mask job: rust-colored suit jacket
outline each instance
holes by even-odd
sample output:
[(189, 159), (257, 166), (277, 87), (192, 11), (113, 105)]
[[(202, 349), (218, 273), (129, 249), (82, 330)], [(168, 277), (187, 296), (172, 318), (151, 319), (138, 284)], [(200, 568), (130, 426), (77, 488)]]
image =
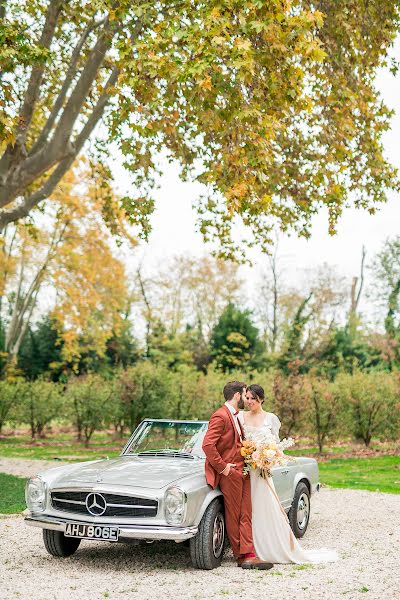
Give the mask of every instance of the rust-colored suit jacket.
[(202, 447), (206, 456), (205, 467), (205, 471), (207, 483), (214, 489), (218, 486), (222, 472), (229, 462), (237, 465), (237, 470), (242, 471), (244, 463), (243, 458), (240, 453), (241, 443), (239, 435), (235, 425), (233, 416), (227, 407), (224, 405), (211, 415), (208, 429), (205, 436)]

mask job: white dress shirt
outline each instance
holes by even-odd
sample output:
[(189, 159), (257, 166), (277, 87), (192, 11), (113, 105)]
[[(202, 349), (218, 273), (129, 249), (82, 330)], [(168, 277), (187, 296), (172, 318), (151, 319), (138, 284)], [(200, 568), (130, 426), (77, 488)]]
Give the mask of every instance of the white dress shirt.
[(242, 432), (238, 419), (239, 412), (230, 404), (227, 402), (225, 402), (225, 406), (229, 409), (233, 417), (236, 428), (238, 432), (240, 441), (242, 441)]

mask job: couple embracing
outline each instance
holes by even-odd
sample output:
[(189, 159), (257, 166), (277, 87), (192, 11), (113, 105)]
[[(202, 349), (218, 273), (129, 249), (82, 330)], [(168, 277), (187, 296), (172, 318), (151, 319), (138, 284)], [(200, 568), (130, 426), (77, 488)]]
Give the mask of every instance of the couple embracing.
[[(304, 551), (292, 533), (285, 511), (281, 505), (271, 477), (264, 479), (255, 471), (251, 471), (249, 475), (243, 475), (244, 460), (241, 454), (242, 442), (250, 431), (262, 435), (273, 435), (279, 443), (280, 422), (277, 415), (263, 411), (264, 391), (261, 386), (254, 384), (247, 387), (243, 382), (234, 381), (226, 384), (223, 391), (225, 402), (210, 418), (208, 430), (203, 441), (203, 449), (206, 456), (205, 469), (207, 483), (213, 488), (219, 486), (224, 498), (226, 529), (233, 553), (239, 567), (247, 569), (271, 569), (274, 563), (314, 563), (329, 562), (337, 559), (336, 553), (325, 549)], [(249, 411), (243, 411), (245, 404)]]

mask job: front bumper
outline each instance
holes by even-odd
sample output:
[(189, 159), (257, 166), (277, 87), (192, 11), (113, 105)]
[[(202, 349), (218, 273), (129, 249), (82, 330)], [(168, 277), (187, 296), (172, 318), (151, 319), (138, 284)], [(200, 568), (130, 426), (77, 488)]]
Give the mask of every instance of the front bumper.
[[(170, 540), (178, 542), (182, 542), (195, 536), (198, 531), (198, 527), (151, 526), (139, 525), (125, 525), (101, 523), (101, 525), (108, 525), (119, 528), (119, 541), (128, 540)], [(71, 519), (42, 515), (34, 515), (30, 514), (25, 517), (25, 522), (31, 526), (63, 532), (66, 524), (71, 523), (76, 523), (93, 525), (93, 522), (87, 521), (80, 521)]]

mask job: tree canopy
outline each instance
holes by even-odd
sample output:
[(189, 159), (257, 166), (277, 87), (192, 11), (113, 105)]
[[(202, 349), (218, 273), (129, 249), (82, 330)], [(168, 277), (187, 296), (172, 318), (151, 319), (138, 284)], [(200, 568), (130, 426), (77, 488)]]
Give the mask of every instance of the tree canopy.
[[(328, 208), (331, 233), (345, 205), (350, 204), (374, 211), (389, 189), (399, 187), (395, 169), (390, 166), (383, 155), (382, 135), (389, 126), (391, 113), (383, 103), (373, 82), (378, 68), (389, 63), (388, 53), (399, 28), (399, 0), (321, 0), (315, 3), (304, 0), (185, 0), (136, 3), (128, 0), (36, 0), (2, 0), (0, 11), (0, 81), (0, 228), (30, 213), (41, 202), (48, 198), (90, 138), (90, 149), (102, 163), (105, 182), (111, 177), (106, 158), (118, 146), (124, 157), (124, 165), (132, 174), (132, 194), (120, 199), (120, 205), (145, 236), (149, 231), (149, 215), (153, 209), (151, 190), (158, 168), (158, 153), (180, 162), (183, 176), (205, 183), (205, 195), (198, 200), (199, 226), (206, 240), (219, 240), (223, 255), (230, 256), (239, 245), (232, 235), (232, 223), (241, 220), (253, 233), (248, 241), (268, 248), (272, 226), (309, 236), (311, 216), (324, 205)], [(108, 222), (113, 212), (104, 197), (104, 217)]]

